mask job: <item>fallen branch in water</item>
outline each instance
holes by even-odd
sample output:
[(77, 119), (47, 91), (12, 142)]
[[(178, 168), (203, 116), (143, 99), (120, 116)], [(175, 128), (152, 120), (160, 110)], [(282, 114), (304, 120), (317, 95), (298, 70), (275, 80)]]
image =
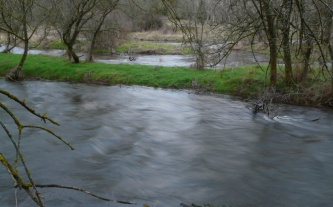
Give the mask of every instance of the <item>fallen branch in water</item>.
[(112, 202), (124, 204), (131, 204), (136, 205), (136, 203), (132, 202), (123, 201), (115, 200), (110, 199), (99, 196), (88, 191), (84, 189), (70, 186), (57, 185), (57, 184), (42, 185), (36, 184), (35, 186), (39, 188), (61, 188), (74, 190), (82, 192), (94, 197), (95, 197), (102, 200)]
[(278, 98), (279, 95), (276, 93), (275, 88), (273, 88), (267, 87), (269, 88), (265, 88), (265, 89), (261, 95), (261, 97), (254, 101), (252, 101), (252, 110), (253, 114), (257, 114), (257, 113), (261, 112), (271, 118), (273, 118), (277, 116), (277, 113), (271, 113), (274, 112), (273, 108), (273, 104), (272, 104), (274, 99)]

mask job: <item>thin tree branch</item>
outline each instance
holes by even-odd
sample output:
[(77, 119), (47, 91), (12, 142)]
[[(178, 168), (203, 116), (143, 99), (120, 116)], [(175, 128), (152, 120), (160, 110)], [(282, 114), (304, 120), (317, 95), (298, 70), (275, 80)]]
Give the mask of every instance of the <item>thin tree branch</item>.
[(5, 95), (9, 97), (11, 99), (15, 101), (21, 105), (25, 108), (31, 113), (40, 118), (45, 122), (43, 123), (46, 123), (46, 119), (47, 120), (54, 124), (58, 126), (60, 126), (60, 124), (55, 121), (51, 119), (46, 116), (46, 113), (42, 114), (44, 115), (39, 115), (41, 114), (34, 112), (36, 111), (26, 105), (25, 100), (20, 100), (15, 96), (4, 90), (1, 90), (0, 88), (0, 93)]
[(122, 201), (110, 199), (99, 196), (88, 191), (84, 189), (76, 187), (53, 184), (44, 185), (36, 184), (35, 186), (39, 188), (61, 188), (74, 190), (82, 192), (89, 195), (105, 201), (113, 202), (118, 203), (125, 204), (129, 204), (136, 205), (136, 203), (134, 202)]
[(24, 128), (35, 128), (43, 130), (51, 134), (57, 138), (69, 147), (72, 149), (70, 150), (74, 150), (74, 148), (69, 144), (71, 143), (66, 142), (63, 138), (56, 134), (51, 130), (47, 128), (39, 126), (27, 125), (26, 126), (22, 126), (22, 130)]

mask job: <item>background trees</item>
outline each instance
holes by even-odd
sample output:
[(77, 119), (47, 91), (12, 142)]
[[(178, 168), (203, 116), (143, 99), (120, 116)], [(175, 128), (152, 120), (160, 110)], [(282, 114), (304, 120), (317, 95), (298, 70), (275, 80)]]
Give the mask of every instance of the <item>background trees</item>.
[(216, 23), (216, 12), (214, 12), (214, 8), (219, 8), (218, 6), (223, 3), (220, 1), (188, 0), (184, 1), (162, 0), (168, 12), (169, 19), (174, 25), (176, 30), (181, 30), (183, 34), (183, 43), (189, 45), (196, 56), (196, 61), (195, 68), (202, 71), (205, 67), (214, 66), (220, 62), (227, 54), (226, 50), (227, 42), (222, 42), (221, 35), (223, 35), (221, 25)]
[(74, 49), (74, 45), (75, 45), (78, 37), (82, 30), (86, 24), (94, 15), (93, 10), (97, 5), (97, 0), (79, 0), (71, 1), (67, 0), (61, 1), (55, 0), (54, 3), (55, 7), (54, 14), (52, 18), (52, 22), (54, 26), (57, 30), (63, 42), (67, 48), (67, 53), (69, 60), (73, 59), (75, 63), (80, 63), (79, 57), (76, 53)]
[(31, 39), (39, 27), (42, 23), (48, 16), (45, 12), (45, 8), (42, 3), (36, 0), (0, 0), (0, 11), (1, 15), (0, 22), (0, 31), (7, 33), (8, 47), (11, 40), (20, 39), (23, 43), (24, 52), (22, 56), (21, 60), (18, 65), (7, 78), (11, 80), (16, 80), (20, 79), (20, 72), (22, 68), (28, 54), (29, 47), (29, 43)]
[[(333, 2), (328, 0), (315, 1), (311, 0), (188, 0), (181, 1), (177, 0), (140, 0), (136, 1), (130, 0), (62, 0), (43, 1), (39, 0), (0, 0), (0, 30), (2, 34), (2, 38), (7, 44), (7, 51), (17, 43), (25, 49), (20, 62), (15, 73), (9, 77), (14, 80), (19, 78), (19, 72), (23, 65), (30, 46), (32, 37), (42, 28), (57, 31), (67, 50), (68, 57), (76, 63), (80, 61), (77, 44), (79, 40), (88, 46), (88, 62), (93, 60), (92, 54), (97, 42), (98, 38), (112, 42), (122, 29), (137, 31), (160, 29), (165, 23), (163, 17), (168, 16), (175, 30), (181, 30), (183, 34), (183, 43), (189, 45), (196, 56), (195, 68), (201, 70), (207, 67), (213, 67), (224, 59), (235, 46), (248, 45), (257, 52), (268, 47), (270, 58), (268, 70), (270, 87), (276, 87), (278, 80), (279, 63), (283, 63), (283, 81), (287, 86), (306, 80), (311, 69), (312, 62), (316, 61), (321, 66), (321, 74), (325, 80), (331, 79), (333, 88), (333, 71), (332, 26)], [(132, 24), (127, 24), (123, 21), (117, 21), (117, 16), (126, 15)]]
[(155, 1), (147, 0), (149, 1), (141, 0), (130, 0), (129, 2), (128, 0), (126, 7), (128, 8), (126, 14), (130, 17), (132, 22), (132, 26), (131, 31), (144, 31), (155, 30), (160, 29), (163, 25), (162, 17), (165, 15), (166, 11), (161, 1)]
[[(184, 37), (184, 42), (189, 43), (197, 56), (197, 69), (202, 69), (206, 66), (222, 60), (234, 46), (241, 44), (247, 44), (254, 48), (258, 45), (267, 45), (269, 49), (270, 60), (269, 65), (269, 85), (274, 88), (277, 84), (278, 63), (282, 61), (283, 65), (284, 75), (283, 80), (284, 84), (289, 85), (305, 80), (311, 67), (311, 61), (319, 60), (322, 70), (322, 76), (332, 78), (332, 73), (333, 69), (328, 69), (333, 57), (331, 55), (332, 35), (332, 2), (327, 0), (320, 1), (300, 0), (220, 0), (216, 1), (212, 0), (208, 1), (194, 0), (182, 1), (162, 0), (167, 9), (169, 17), (176, 27), (182, 30)], [(213, 50), (209, 42), (210, 41), (214, 42), (216, 50)], [(209, 41), (202, 37), (209, 36)], [(211, 59), (213, 53), (217, 58)], [(186, 8), (183, 4), (189, 5)]]
[[(117, 28), (113, 27), (113, 28), (108, 27), (109, 25), (113, 26), (117, 24), (112, 24), (117, 20), (113, 18), (114, 22), (106, 22), (109, 24), (105, 24), (107, 17), (112, 11), (116, 10), (117, 7), (120, 1), (121, 0), (100, 0), (92, 12), (93, 15), (87, 24), (87, 28), (85, 33), (87, 38), (90, 42), (90, 44), (87, 61), (92, 62), (93, 60), (93, 51), (95, 47), (98, 36), (102, 34), (103, 33), (107, 32), (111, 29), (112, 30), (117, 30)], [(110, 40), (111, 39), (113, 38), (109, 36)], [(107, 42), (105, 39), (103, 40)]]

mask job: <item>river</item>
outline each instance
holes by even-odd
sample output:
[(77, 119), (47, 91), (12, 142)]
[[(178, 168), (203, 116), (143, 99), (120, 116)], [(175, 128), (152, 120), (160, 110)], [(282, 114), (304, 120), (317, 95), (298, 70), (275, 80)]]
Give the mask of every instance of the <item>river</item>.
[[(169, 67), (176, 66), (187, 67), (191, 67), (196, 62), (195, 56), (191, 55), (135, 55), (135, 61), (130, 61), (128, 54), (119, 54), (99, 53), (94, 55), (94, 61), (109, 64), (138, 64), (142, 65), (165, 66)], [(208, 67), (208, 69), (212, 69), (221, 68), (225, 65), (225, 66), (234, 67), (245, 65), (261, 63), (269, 63), (269, 57), (264, 54), (255, 53), (255, 56), (250, 52), (239, 50), (233, 50), (225, 61), (225, 58), (223, 61), (213, 68)], [(28, 54), (35, 55), (40, 54), (59, 57), (60, 56), (64, 56), (66, 51), (57, 49), (49, 50), (43, 50), (31, 49)], [(11, 52), (15, 54), (23, 54), (23, 48), (15, 47)], [(82, 53), (78, 53), (82, 60), (86, 59), (87, 54)], [(0, 51), (4, 50), (6, 46), (0, 46)]]
[[(121, 63), (130, 64), (152, 65), (159, 66), (166, 66), (170, 67), (173, 66), (192, 67), (196, 60), (195, 56), (191, 55), (135, 55), (136, 61), (130, 61), (128, 55), (119, 55), (99, 54), (95, 54), (94, 57), (96, 62), (102, 62), (108, 64), (123, 64)], [(269, 62), (269, 57), (264, 54), (255, 53), (255, 56), (250, 52), (239, 50), (233, 50), (230, 54), (226, 60), (225, 59), (214, 67), (213, 68), (207, 67), (207, 69), (211, 69), (222, 68), (224, 65), (228, 67), (235, 67), (244, 65), (257, 64), (257, 62), (261, 64)]]
[[(105, 197), (136, 202), (141, 206), (146, 203), (152, 207), (167, 207), (178, 206), (182, 203), (229, 205), (234, 207), (253, 206), (257, 207), (304, 206), (333, 206), (333, 133), (332, 126), (333, 110), (283, 105), (280, 106), (278, 116), (272, 119), (261, 114), (253, 115), (246, 103), (234, 97), (219, 95), (200, 95), (185, 91), (166, 90), (135, 86), (104, 86), (50, 82), (26, 81), (18, 83), (7, 82), (0, 79), (1, 88), (9, 91), (21, 99), (26, 99), (26, 103), (40, 113), (47, 112), (47, 115), (60, 123), (60, 127), (44, 124), (37, 118), (31, 116), (18, 105), (1, 95), (0, 101), (8, 106), (24, 124), (37, 124), (49, 127), (71, 143), (75, 150), (73, 151), (53, 137), (43, 132), (31, 129), (23, 131), (22, 148), (27, 164), (36, 183), (45, 184), (60, 184), (81, 187)], [(105, 202), (78, 192), (62, 189), (41, 189), (46, 207), (56, 207), (129, 206)], [(0, 206), (16, 206), (15, 189), (4, 167), (0, 166)], [(6, 157), (14, 157), (13, 148), (1, 129), (2, 142), (0, 150)], [(17, 191), (18, 206), (23, 207), (35, 206), (23, 191)], [(15, 137), (15, 128), (7, 115), (1, 110), (1, 119), (11, 130)]]

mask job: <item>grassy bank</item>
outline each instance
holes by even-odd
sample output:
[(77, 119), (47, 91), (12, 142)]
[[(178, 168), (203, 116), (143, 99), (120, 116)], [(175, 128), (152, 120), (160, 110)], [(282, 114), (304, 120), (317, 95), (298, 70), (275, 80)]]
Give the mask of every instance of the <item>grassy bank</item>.
[[(22, 71), (26, 79), (41, 79), (63, 81), (86, 83), (93, 83), (111, 85), (121, 84), (132, 85), (141, 85), (164, 88), (185, 89), (194, 89), (200, 91), (233, 94), (237, 91), (241, 94), (245, 95), (254, 91), (262, 86), (262, 82), (263, 72), (255, 67), (241, 67), (236, 70), (232, 69), (218, 70), (209, 70), (199, 71), (184, 67), (172, 67), (150, 66), (138, 65), (116, 64), (118, 65), (99, 63), (89, 63), (85, 62), (78, 64), (74, 64), (62, 58), (58, 58), (41, 55), (29, 55), (24, 66)], [(3, 76), (8, 72), (8, 68), (12, 68), (16, 66), (21, 56), (13, 54), (4, 54), (0, 53), (0, 75)]]
[[(267, 85), (266, 70), (257, 66), (244, 66), (236, 68), (228, 68), (221, 70), (209, 70), (199, 71), (183, 67), (168, 67), (120, 64), (116, 65), (100, 63), (89, 63), (85, 62), (78, 64), (74, 64), (62, 58), (58, 58), (41, 55), (29, 55), (24, 66), (22, 71), (26, 79), (36, 79), (62, 81), (80, 83), (89, 83), (109, 85), (115, 85), (119, 84), (130, 85), (140, 85), (163, 88), (182, 89), (190, 89), (199, 92), (209, 92), (227, 94), (239, 96), (245, 98), (257, 98), (262, 95), (264, 86)], [(274, 97), (277, 101), (305, 105), (330, 105), (325, 104), (331, 97), (329, 81), (325, 82), (319, 79), (310, 79), (307, 82), (290, 87), (285, 87), (279, 80), (278, 91), (278, 95)], [(4, 77), (10, 69), (17, 65), (21, 56), (12, 54), (6, 54), (0, 53), (0, 76)], [(279, 78), (283, 78), (282, 74)]]
[[(169, 54), (191, 54), (193, 53), (190, 48), (185, 46), (181, 45), (181, 43), (177, 44), (171, 44), (167, 42), (162, 41), (164, 42), (141, 41), (137, 40), (133, 41), (132, 40), (128, 40), (119, 45), (115, 48), (115, 52), (117, 53), (121, 53), (144, 54), (162, 54), (160, 55)], [(46, 46), (40, 47), (42, 49), (59, 49), (66, 50), (66, 46), (60, 41), (62, 40), (55, 40), (51, 42)], [(110, 49), (108, 48), (98, 48), (100, 49), (95, 49), (94, 52), (101, 52), (108, 53)], [(79, 48), (85, 48), (87, 43), (85, 42), (81, 42), (76, 45), (78, 49)]]
[(148, 53), (153, 54), (190, 54), (192, 53), (190, 49), (190, 48), (180, 45), (171, 44), (166, 42), (167, 43), (160, 43), (145, 41), (127, 41), (120, 45), (116, 48), (116, 52), (121, 53), (129, 53), (127, 52), (142, 54)]

